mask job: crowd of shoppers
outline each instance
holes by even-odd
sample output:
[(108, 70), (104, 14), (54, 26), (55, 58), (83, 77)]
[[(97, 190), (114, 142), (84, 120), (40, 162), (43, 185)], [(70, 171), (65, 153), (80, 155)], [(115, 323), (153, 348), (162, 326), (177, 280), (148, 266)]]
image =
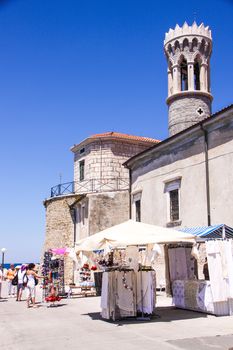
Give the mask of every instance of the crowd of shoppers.
[(35, 303), (35, 298), (36, 284), (38, 283), (38, 279), (43, 277), (37, 275), (36, 266), (33, 262), (29, 264), (18, 265), (15, 267), (12, 263), (9, 269), (4, 273), (1, 264), (0, 267), (0, 299), (2, 292), (2, 283), (5, 279), (7, 281), (8, 293), (8, 298), (16, 297), (16, 301), (22, 301), (22, 294), (25, 289), (26, 293), (27, 308), (34, 307), (38, 307)]

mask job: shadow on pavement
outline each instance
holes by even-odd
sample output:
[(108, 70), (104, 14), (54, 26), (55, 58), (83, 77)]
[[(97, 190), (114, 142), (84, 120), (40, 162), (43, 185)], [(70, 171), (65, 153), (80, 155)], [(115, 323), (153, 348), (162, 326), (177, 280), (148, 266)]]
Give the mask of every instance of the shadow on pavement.
[(68, 305), (64, 303), (62, 304), (56, 304), (52, 305), (54, 304), (48, 305), (46, 305), (48, 309), (49, 308), (54, 308), (66, 306)]
[(150, 322), (170, 322), (178, 320), (182, 320), (198, 318), (204, 318), (208, 317), (208, 315), (204, 313), (192, 311), (188, 310), (178, 309), (174, 307), (160, 307), (156, 308), (156, 314), (152, 316), (149, 320), (141, 320), (139, 316), (138, 320), (136, 317), (130, 317), (123, 319), (114, 321), (108, 320), (102, 318), (100, 312), (96, 312), (92, 313), (82, 314), (82, 316), (88, 316), (93, 320), (99, 320), (117, 325), (132, 324), (137, 323), (135, 324), (141, 323)]

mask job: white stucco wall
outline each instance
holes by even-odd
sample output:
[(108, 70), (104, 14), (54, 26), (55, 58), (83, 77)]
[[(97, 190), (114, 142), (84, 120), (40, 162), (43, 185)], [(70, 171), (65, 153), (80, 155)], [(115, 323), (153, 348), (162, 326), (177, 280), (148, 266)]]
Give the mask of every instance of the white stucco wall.
[[(180, 195), (180, 211), (181, 227), (187, 227), (207, 225), (207, 205), (204, 142), (203, 132), (197, 128), (197, 130), (182, 139), (178, 138), (171, 143), (163, 146), (161, 145), (155, 148), (153, 154), (148, 152), (146, 156), (135, 162), (132, 168), (132, 218), (135, 219), (135, 205), (133, 199), (135, 193), (141, 192), (141, 221), (166, 227), (169, 221), (168, 204), (168, 194), (164, 192), (165, 188), (165, 182), (173, 180), (177, 178), (181, 178)], [(233, 116), (220, 120), (212, 125), (208, 126), (208, 140), (209, 148), (208, 152), (209, 166), (210, 200), (211, 224), (224, 223), (233, 227)]]
[(221, 129), (213, 130), (209, 136), (210, 141), (209, 160), (210, 184), (211, 215), (211, 220), (212, 224), (224, 223), (232, 227), (233, 227), (233, 121), (226, 125)]

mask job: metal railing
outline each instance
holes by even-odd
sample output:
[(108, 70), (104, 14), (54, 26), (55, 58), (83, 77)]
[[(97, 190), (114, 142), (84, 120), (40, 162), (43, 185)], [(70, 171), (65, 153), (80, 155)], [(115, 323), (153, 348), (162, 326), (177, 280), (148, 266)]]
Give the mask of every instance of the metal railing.
[(96, 192), (106, 192), (126, 190), (129, 188), (129, 178), (105, 178), (103, 179), (91, 179), (80, 181), (81, 182), (75, 181), (56, 185), (51, 188), (51, 197), (53, 197), (70, 194), (84, 194)]

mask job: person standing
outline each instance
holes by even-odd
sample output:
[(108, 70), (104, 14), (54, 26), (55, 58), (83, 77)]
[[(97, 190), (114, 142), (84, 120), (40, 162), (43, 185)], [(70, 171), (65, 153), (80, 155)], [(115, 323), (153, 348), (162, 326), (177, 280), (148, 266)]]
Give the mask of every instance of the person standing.
[(16, 286), (12, 285), (12, 281), (16, 273), (16, 271), (14, 265), (15, 264), (11, 264), (9, 270), (8, 268), (6, 277), (8, 282), (8, 296), (11, 297), (11, 296), (14, 297), (16, 293)]
[(26, 265), (22, 265), (20, 269), (19, 269), (17, 273), (18, 275), (17, 293), (17, 295), (16, 301), (21, 301), (22, 297), (22, 293), (24, 288), (24, 280), (23, 282), (24, 278), (24, 277), (26, 273)]
[(205, 262), (203, 266), (203, 272), (205, 280), (209, 280), (210, 279), (209, 276), (209, 272), (207, 258), (205, 258)]
[(1, 300), (1, 296), (2, 286), (3, 276), (2, 265), (0, 265), (0, 298)]
[(27, 279), (27, 305), (28, 309), (30, 306), (30, 299), (32, 302), (32, 307), (37, 307), (35, 304), (35, 292), (36, 286), (35, 279), (42, 278), (44, 277), (37, 275), (37, 273), (35, 271), (35, 265), (34, 263), (30, 263), (28, 266), (26, 273)]

